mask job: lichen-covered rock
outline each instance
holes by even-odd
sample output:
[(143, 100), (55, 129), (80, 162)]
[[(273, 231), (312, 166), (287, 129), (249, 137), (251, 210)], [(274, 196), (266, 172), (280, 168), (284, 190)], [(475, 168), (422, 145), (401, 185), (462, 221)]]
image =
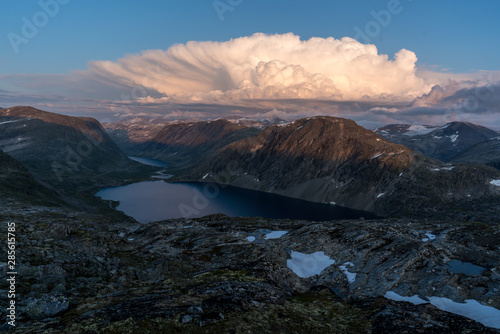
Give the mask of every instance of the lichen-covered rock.
[(62, 296), (46, 295), (41, 298), (28, 302), (25, 312), (30, 318), (35, 320), (39, 320), (47, 318), (58, 315), (67, 310), (69, 306), (69, 302), (66, 297)]

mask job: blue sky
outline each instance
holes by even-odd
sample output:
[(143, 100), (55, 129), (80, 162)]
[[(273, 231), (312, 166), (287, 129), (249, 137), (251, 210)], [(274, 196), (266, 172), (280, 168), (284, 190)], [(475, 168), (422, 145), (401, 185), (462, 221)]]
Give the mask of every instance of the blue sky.
[[(386, 122), (442, 122), (458, 118), (486, 123), (499, 119), (494, 98), (477, 97), (472, 89), (476, 86), (495, 85), (500, 79), (500, 38), (499, 1), (487, 0), (479, 3), (463, 0), (292, 1), (236, 0), (108, 1), (43, 0), (39, 1), (7, 1), (0, 25), (0, 105), (29, 104), (57, 112), (91, 115), (100, 119), (131, 114), (116, 111), (118, 105), (133, 105), (136, 114), (158, 114), (158, 110), (175, 115), (217, 116), (211, 110), (218, 105), (228, 113), (267, 112), (307, 114), (309, 109), (353, 118), (374, 126)], [(134, 93), (143, 83), (150, 65), (162, 69), (151, 85), (143, 87), (139, 96)], [(342, 39), (340, 50), (328, 37), (340, 40), (344, 37), (356, 38), (361, 43), (375, 45), (376, 51)], [(311, 41), (302, 46), (286, 33), (306, 41), (313, 37), (323, 38), (319, 43)], [(329, 100), (322, 110), (313, 100)], [(259, 32), (283, 37), (273, 38), (252, 35)], [(185, 45), (188, 41), (223, 42), (208, 44), (198, 43)], [(362, 99), (376, 102), (367, 105), (356, 103)], [(58, 8), (54, 15), (43, 13), (54, 9), (54, 3)], [(142, 54), (147, 50), (169, 50), (161, 52)], [(254, 80), (256, 70), (261, 77), (255, 82), (247, 83)], [(33, 24), (38, 31), (33, 32), (26, 26)], [(237, 39), (237, 47), (225, 41)], [(469, 103), (472, 99), (473, 110), (463, 106)], [(469, 89), (471, 93), (463, 96), (463, 89)], [(252, 36), (248, 42), (238, 38)], [(259, 102), (249, 106), (251, 98)], [(184, 47), (172, 48), (178, 42)], [(295, 54), (302, 47), (308, 50)], [(182, 52), (179, 59), (174, 52)]]
[[(41, 9), (37, 1), (11, 1), (3, 5), (3, 16), (0, 23), (2, 38), (0, 44), (0, 73), (64, 73), (73, 69), (84, 69), (89, 60), (114, 60), (127, 54), (149, 49), (165, 49), (175, 43), (184, 43), (191, 40), (210, 40), (223, 41), (232, 38), (251, 35), (256, 32), (273, 33), (293, 32), (303, 38), (332, 36), (338, 38), (346, 36), (355, 37), (355, 26), (364, 30), (367, 23), (374, 20), (370, 12), (386, 9), (389, 1), (300, 1), (280, 0), (274, 1), (244, 0), (231, 11), (225, 12), (223, 22), (219, 18), (211, 0), (174, 1), (101, 1), (93, 0), (81, 1), (73, 0), (61, 7), (58, 14), (48, 22), (28, 44), (20, 46), (18, 54), (14, 53), (6, 36), (10, 31), (21, 35), (22, 17), (30, 19)], [(415, 52), (419, 59), (419, 65), (437, 65), (455, 72), (464, 72), (472, 70), (499, 70), (498, 55), (500, 51), (500, 21), (498, 17), (500, 6), (499, 1), (483, 1), (478, 3), (462, 0), (429, 1), (425, 0), (401, 0), (402, 13), (392, 16), (389, 26), (382, 27), (379, 35), (371, 39), (381, 53), (393, 54), (403, 47)]]

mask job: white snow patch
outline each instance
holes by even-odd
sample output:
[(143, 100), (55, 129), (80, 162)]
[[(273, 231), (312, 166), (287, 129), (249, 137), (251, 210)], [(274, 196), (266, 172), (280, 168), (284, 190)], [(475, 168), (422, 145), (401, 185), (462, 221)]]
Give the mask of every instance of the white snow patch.
[(208, 172), (202, 179), (205, 179), (209, 174)]
[[(465, 303), (458, 303), (443, 297), (427, 297), (432, 305), (441, 310), (463, 316), (476, 321), (486, 326), (491, 327), (496, 329), (500, 329), (500, 310), (493, 307), (482, 305), (478, 301), (471, 299), (465, 300)], [(403, 297), (392, 291), (389, 291), (383, 296), (389, 299), (397, 301), (405, 301), (410, 302), (416, 305), (428, 303), (416, 295), (412, 297)]]
[(379, 154), (378, 154), (372, 157), (371, 158), (370, 160), (380, 157), (382, 154), (383, 153)]
[(254, 240), (257, 239), (253, 236), (249, 236), (248, 238), (247, 236), (247, 240), (250, 242), (256, 241)]
[(302, 278), (306, 278), (321, 274), (322, 271), (331, 265), (335, 264), (335, 261), (328, 257), (325, 253), (321, 251), (310, 254), (306, 254), (294, 251), (291, 251), (291, 259), (287, 259), (287, 267), (293, 271), (296, 275)]
[(127, 240), (132, 241), (134, 240), (134, 238), (130, 238)]
[(273, 231), (265, 235), (265, 239), (276, 239), (280, 238), (284, 235), (288, 233), (288, 231)]
[(0, 125), (5, 124), (16, 122), (18, 122), (22, 120), (23, 119), (18, 119), (20, 120), (16, 120), (10, 121), (0, 122)]
[(355, 280), (357, 274), (356, 273), (352, 273), (348, 271), (348, 267), (354, 267), (354, 264), (350, 262), (347, 262), (340, 266), (339, 267), (339, 268), (346, 276), (349, 283), (353, 283)]
[(404, 135), (408, 136), (412, 136), (423, 135), (427, 134), (435, 130), (437, 128), (433, 127), (429, 127), (422, 125), (411, 125), (408, 129), (408, 130)]
[(425, 242), (430, 241), (428, 240), (433, 240), (437, 237), (434, 235), (429, 233), (425, 233), (425, 234), (427, 237), (428, 238), (423, 238), (422, 241)]
[(336, 202), (331, 202), (328, 204), (332, 205), (336, 205)]
[(399, 175), (400, 178), (403, 174), (402, 171)]
[(458, 140), (459, 135), (457, 134), (450, 136), (449, 137), (451, 141), (452, 142), (456, 142), (457, 138)]
[(385, 195), (385, 193), (381, 193), (377, 195), (377, 198), (379, 198)]
[(387, 291), (384, 297), (391, 300), (398, 301), (404, 301), (409, 302), (415, 305), (418, 305), (428, 303), (428, 302), (415, 295), (411, 297), (405, 297), (398, 294), (392, 291)]
[(496, 186), (500, 186), (500, 180), (493, 180), (489, 183)]
[(481, 323), (486, 326), (500, 329), (500, 310), (493, 307), (481, 305), (478, 301), (471, 299), (465, 300), (465, 303), (458, 303), (446, 298), (440, 297), (428, 297), (432, 305), (444, 311), (460, 315), (474, 320)]

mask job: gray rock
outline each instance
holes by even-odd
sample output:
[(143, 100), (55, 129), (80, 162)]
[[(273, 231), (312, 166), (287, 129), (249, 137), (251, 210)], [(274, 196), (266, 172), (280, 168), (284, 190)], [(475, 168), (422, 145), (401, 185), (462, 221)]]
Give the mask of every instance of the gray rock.
[(35, 320), (39, 320), (55, 316), (67, 310), (69, 306), (69, 302), (66, 297), (62, 296), (46, 295), (41, 298), (33, 300), (34, 301), (29, 302), (26, 308), (26, 313), (30, 318)]

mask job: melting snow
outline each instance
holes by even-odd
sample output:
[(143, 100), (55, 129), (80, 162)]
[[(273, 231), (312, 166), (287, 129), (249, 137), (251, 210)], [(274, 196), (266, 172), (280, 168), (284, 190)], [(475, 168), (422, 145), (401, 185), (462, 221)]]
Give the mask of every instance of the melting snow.
[(489, 183), (496, 186), (500, 186), (500, 180), (493, 180)]
[(16, 120), (10, 121), (0, 122), (0, 125), (5, 124), (11, 123), (14, 122), (18, 122), (22, 120), (21, 118), (20, 120)]
[(268, 232), (265, 236), (265, 239), (276, 239), (280, 238), (284, 235), (288, 233), (288, 231), (273, 231), (269, 233)]
[(409, 302), (415, 305), (418, 305), (428, 303), (428, 302), (415, 295), (411, 297), (405, 297), (398, 294), (392, 291), (387, 291), (384, 297), (391, 300), (398, 301), (404, 301)]
[(381, 156), (382, 154), (383, 153), (379, 154), (378, 154), (372, 157), (371, 159), (374, 159)]
[(250, 242), (256, 241), (254, 240), (257, 239), (253, 236), (249, 236), (248, 238), (247, 236), (247, 240)]
[(310, 254), (306, 254), (298, 252), (292, 251), (291, 254), (291, 259), (287, 259), (287, 267), (293, 271), (296, 275), (302, 278), (306, 278), (314, 276), (319, 274), (325, 269), (331, 265), (335, 263), (335, 261), (331, 259), (323, 252), (317, 252)]
[[(458, 303), (443, 297), (427, 297), (432, 305), (441, 310), (463, 316), (481, 323), (486, 326), (498, 329), (500, 329), (500, 310), (493, 307), (482, 305), (478, 301), (470, 299), (464, 301), (466, 303)], [(403, 297), (392, 291), (389, 291), (383, 296), (387, 298), (398, 301), (407, 301), (416, 305), (428, 303), (416, 295), (412, 297)]]
[(428, 240), (433, 240), (437, 237), (434, 235), (429, 233), (425, 233), (425, 234), (427, 237), (428, 238), (423, 238), (422, 241), (425, 242), (430, 241)]
[(381, 193), (377, 195), (377, 198), (379, 198), (383, 196), (384, 194), (385, 196), (385, 193)]
[(451, 136), (450, 137), (451, 142), (456, 142), (457, 138), (458, 139), (459, 136), (460, 135), (456, 134)]
[(347, 262), (340, 266), (339, 267), (339, 268), (346, 276), (349, 283), (353, 283), (355, 280), (357, 274), (356, 273), (352, 273), (348, 271), (348, 267), (354, 267), (354, 264), (350, 262)]
[(403, 135), (409, 136), (424, 135), (429, 133), (435, 130), (437, 128), (433, 127), (429, 127), (422, 125), (411, 125), (408, 129), (408, 131)]
[(202, 179), (205, 179), (209, 174), (208, 172)]

